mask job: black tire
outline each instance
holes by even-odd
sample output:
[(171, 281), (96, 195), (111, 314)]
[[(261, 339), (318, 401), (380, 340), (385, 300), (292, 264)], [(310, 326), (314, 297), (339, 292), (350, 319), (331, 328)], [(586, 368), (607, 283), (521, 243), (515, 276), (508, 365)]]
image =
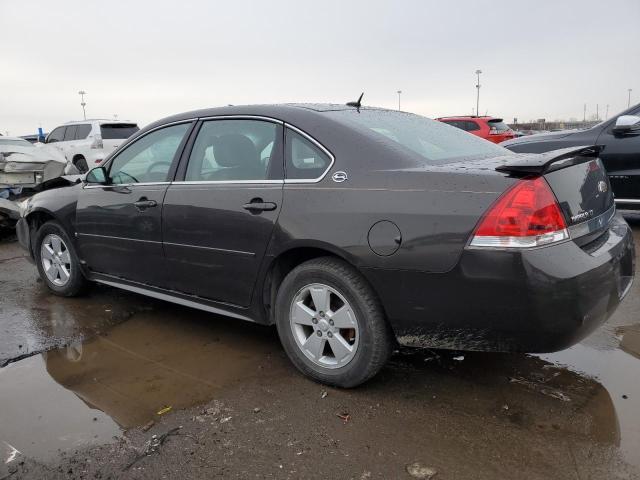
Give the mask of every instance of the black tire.
[[(355, 387), (363, 383), (378, 373), (390, 356), (394, 345), (392, 332), (386, 321), (382, 305), (364, 277), (354, 268), (342, 260), (332, 257), (320, 257), (306, 262), (296, 267), (287, 275), (278, 289), (275, 308), (276, 322), (280, 339), (287, 355), (300, 371), (315, 380), (325, 384), (345, 388)], [(291, 305), (299, 292), (306, 286), (315, 283), (320, 283), (328, 286), (340, 293), (347, 301), (356, 316), (359, 336), (357, 348), (353, 357), (346, 365), (335, 368), (324, 368), (308, 358), (296, 342), (290, 321), (290, 313)]]
[(81, 156), (74, 159), (73, 163), (81, 174), (86, 173), (88, 170), (88, 165), (86, 159)]
[[(48, 221), (39, 228), (34, 237), (33, 249), (34, 257), (40, 276), (50, 291), (59, 296), (71, 297), (76, 296), (83, 292), (88, 284), (80, 269), (80, 263), (73, 244), (70, 238), (57, 221)], [(51, 281), (45, 272), (41, 251), (43, 242), (49, 234), (56, 235), (61, 238), (64, 243), (65, 250), (68, 251), (70, 260), (68, 271), (70, 276), (64, 285), (57, 285)]]

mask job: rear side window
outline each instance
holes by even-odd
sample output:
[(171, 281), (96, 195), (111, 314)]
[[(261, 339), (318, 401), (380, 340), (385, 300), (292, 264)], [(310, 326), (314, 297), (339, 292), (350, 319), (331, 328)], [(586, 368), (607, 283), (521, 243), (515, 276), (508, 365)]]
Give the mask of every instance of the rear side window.
[(475, 131), (480, 129), (479, 125), (474, 121), (466, 121), (465, 120), (463, 129), (466, 131)]
[(129, 124), (120, 123), (116, 124), (103, 124), (100, 127), (102, 139), (126, 139), (135, 133), (140, 130), (136, 124)]
[(70, 141), (75, 140), (75, 138), (77, 127), (76, 125), (70, 125), (66, 127), (66, 128), (64, 136), (64, 141)]
[(500, 119), (493, 119), (495, 120), (490, 120), (487, 122), (490, 129), (500, 133), (511, 130), (510, 129), (510, 127)]
[(280, 127), (275, 123), (258, 120), (239, 120), (215, 120), (205, 121), (199, 131), (190, 156), (185, 177), (185, 181), (254, 181), (274, 179), (282, 179), (281, 133)]
[(444, 120), (442, 122), (454, 127), (465, 130), (465, 126), (463, 121), (451, 120)]
[(290, 129), (287, 129), (285, 142), (286, 146), (286, 179), (305, 179), (312, 180), (321, 177), (331, 164), (331, 158), (318, 146), (302, 135)]
[(88, 136), (91, 130), (91, 125), (87, 124), (79, 124), (81, 125), (77, 125), (77, 127), (75, 137), (76, 140), (86, 139)]
[(53, 130), (49, 135), (47, 139), (47, 143), (52, 143), (62, 141), (64, 138), (65, 127), (63, 126), (64, 127), (59, 127)]

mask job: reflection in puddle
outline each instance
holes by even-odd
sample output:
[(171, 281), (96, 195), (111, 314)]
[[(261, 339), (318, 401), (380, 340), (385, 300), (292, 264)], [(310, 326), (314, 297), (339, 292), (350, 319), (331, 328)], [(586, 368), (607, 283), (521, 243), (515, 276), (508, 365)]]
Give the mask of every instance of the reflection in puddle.
[[(545, 360), (568, 368), (572, 371), (585, 375), (602, 385), (608, 399), (603, 402), (595, 397), (594, 401), (600, 402), (591, 410), (596, 434), (594, 439), (598, 441), (609, 440), (602, 437), (602, 428), (598, 426), (598, 422), (607, 415), (606, 411), (614, 411), (620, 429), (618, 443), (628, 463), (640, 466), (640, 391), (638, 355), (638, 341), (637, 328), (629, 327), (623, 335), (619, 348), (609, 349), (599, 349), (583, 344), (579, 344), (566, 350), (551, 354), (539, 355)], [(628, 332), (632, 332), (628, 338)]]
[(142, 425), (157, 416), (157, 412), (166, 407), (178, 409), (208, 402), (225, 386), (264, 374), (272, 351), (279, 349), (271, 330), (251, 325), (230, 325), (224, 320), (208, 318), (180, 320), (179, 315), (161, 316), (145, 312), (113, 328), (106, 334), (18, 362), (0, 370), (0, 426), (0, 440), (6, 441), (27, 456), (42, 459), (51, 458), (55, 451), (108, 442), (123, 429)]

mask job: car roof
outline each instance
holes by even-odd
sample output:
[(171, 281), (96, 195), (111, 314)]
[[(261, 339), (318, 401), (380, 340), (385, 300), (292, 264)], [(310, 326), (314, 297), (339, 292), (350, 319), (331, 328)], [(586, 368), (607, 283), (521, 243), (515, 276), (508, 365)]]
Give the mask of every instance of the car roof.
[(103, 119), (85, 119), (87, 120), (71, 121), (67, 122), (59, 126), (63, 126), (79, 124), (84, 124), (98, 122), (98, 123), (121, 124), (135, 124), (136, 122), (125, 120)]
[(438, 117), (437, 120), (492, 120), (497, 120), (502, 121), (502, 119), (497, 117), (487, 116), (472, 116), (468, 115), (470, 116), (450, 116)]
[(28, 141), (23, 138), (19, 137), (7, 136), (2, 136), (2, 139), (0, 140), (15, 140)]

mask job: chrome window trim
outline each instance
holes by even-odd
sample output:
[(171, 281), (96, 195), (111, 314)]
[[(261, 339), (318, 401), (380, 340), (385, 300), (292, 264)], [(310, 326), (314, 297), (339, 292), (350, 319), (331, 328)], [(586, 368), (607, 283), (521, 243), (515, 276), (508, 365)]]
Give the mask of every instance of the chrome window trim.
[(144, 182), (138, 183), (116, 184), (87, 184), (83, 185), (83, 189), (108, 188), (128, 187), (139, 186), (154, 186), (165, 185), (169, 185), (173, 182), (166, 181), (164, 182)]
[(222, 180), (216, 181), (194, 180), (188, 181), (184, 180), (182, 181), (175, 181), (171, 182), (171, 185), (197, 185), (226, 184), (244, 184), (253, 185), (257, 184), (278, 185), (282, 185), (284, 182), (284, 180)]
[(285, 178), (284, 183), (287, 184), (312, 183), (317, 183), (323, 180), (335, 163), (335, 156), (323, 145), (313, 137), (302, 130), (286, 122), (284, 124), (285, 128), (289, 128), (307, 139), (323, 151), (331, 160), (330, 164), (323, 173), (319, 177), (311, 179), (286, 179), (286, 145), (285, 148)]
[[(107, 169), (115, 159), (125, 151), (130, 145), (152, 133), (163, 128), (181, 124), (193, 122), (199, 119), (195, 117), (187, 119), (175, 121), (163, 124), (153, 128), (121, 145), (114, 151), (115, 154), (107, 158), (101, 166)], [(123, 185), (122, 183), (117, 185)]]
[(640, 204), (640, 199), (632, 199), (620, 198), (616, 198), (615, 201), (616, 203), (631, 204)]
[(279, 124), (284, 126), (285, 122), (281, 120), (275, 118), (264, 116), (245, 114), (240, 114), (236, 115), (232, 114), (226, 114), (228, 115), (213, 116), (203, 117), (199, 117), (198, 120), (205, 121), (212, 120), (239, 119), (258, 120), (267, 121)]

